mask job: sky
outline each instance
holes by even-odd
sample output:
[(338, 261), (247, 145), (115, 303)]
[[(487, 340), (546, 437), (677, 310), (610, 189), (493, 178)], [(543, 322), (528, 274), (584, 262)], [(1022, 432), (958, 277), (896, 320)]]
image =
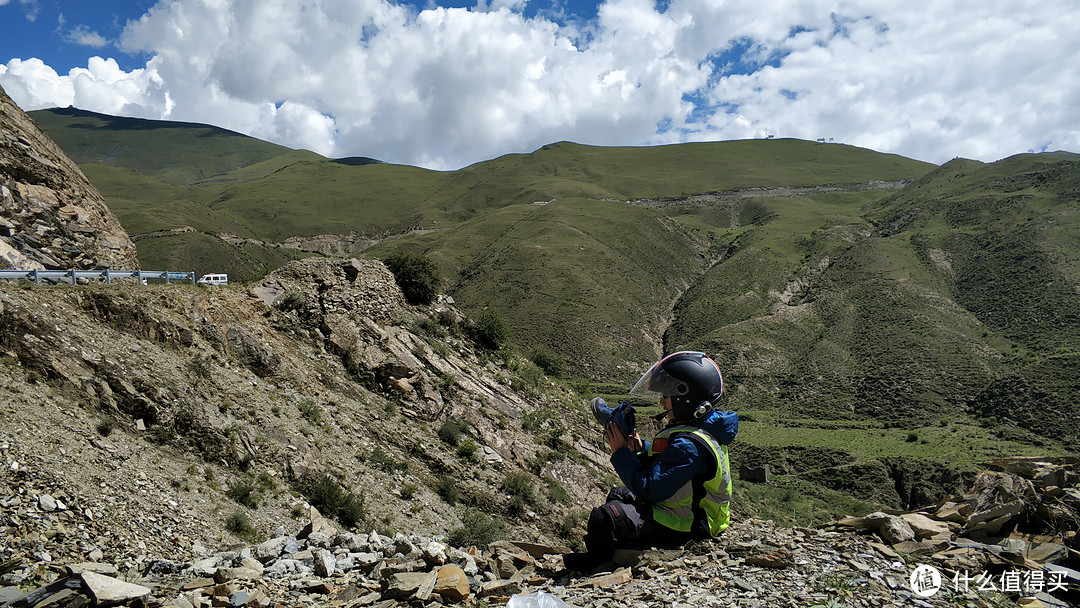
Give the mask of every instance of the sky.
[(564, 140), (593, 145), (645, 145), (774, 137), (830, 140), (937, 163), (960, 157), (990, 162), (1018, 153), (1061, 150), (1080, 152), (1080, 0), (606, 0), (422, 0), (418, 3), (355, 0), (0, 0), (0, 86), (25, 110), (69, 106), (113, 115), (205, 123), (330, 157), (367, 156), (390, 162), (447, 170)]

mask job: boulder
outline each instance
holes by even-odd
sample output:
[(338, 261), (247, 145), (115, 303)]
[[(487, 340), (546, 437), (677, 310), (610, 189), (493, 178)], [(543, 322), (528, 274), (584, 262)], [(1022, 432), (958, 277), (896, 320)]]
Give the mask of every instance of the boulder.
[(416, 599), (421, 600), (428, 600), (437, 581), (437, 572), (402, 572), (391, 574), (384, 580), (383, 589), (383, 597), (387, 599), (406, 600)]
[(98, 606), (124, 603), (145, 598), (151, 593), (151, 589), (140, 585), (126, 582), (107, 576), (98, 574), (91, 571), (84, 571), (81, 575), (85, 588)]
[(904, 513), (899, 516), (913, 529), (917, 539), (931, 539), (948, 540), (952, 535), (949, 527), (947, 523), (934, 520), (920, 513)]
[(433, 591), (445, 600), (453, 602), (461, 602), (468, 598), (471, 592), (468, 578), (464, 571), (457, 565), (450, 564), (439, 568)]
[(915, 533), (907, 522), (901, 517), (884, 513), (880, 512), (871, 513), (862, 519), (886, 542), (892, 545), (906, 541), (910, 541), (915, 539)]

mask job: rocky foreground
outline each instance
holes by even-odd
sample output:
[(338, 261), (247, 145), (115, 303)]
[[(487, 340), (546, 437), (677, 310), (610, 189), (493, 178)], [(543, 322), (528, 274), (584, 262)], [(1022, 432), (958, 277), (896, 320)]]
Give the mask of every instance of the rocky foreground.
[[(503, 540), (481, 547), (452, 548), (440, 537), (342, 530), (312, 509), (302, 529), (278, 528), (269, 540), (248, 545), (211, 546), (177, 535), (175, 555), (150, 556), (136, 548), (126, 554), (110, 547), (108, 560), (92, 510), (75, 507), (78, 497), (48, 495), (41, 476), (28, 475), (15, 460), (6, 461), (1, 477), (0, 606), (50, 608), (115, 605), (196, 608), (212, 606), (285, 607), (438, 606), (464, 604), (488, 606), (568, 606), (580, 608), (611, 606), (873, 606), (1038, 606), (1067, 607), (1080, 600), (1080, 573), (1064, 565), (1077, 563), (1076, 514), (1080, 508), (1077, 459), (1001, 461), (979, 478), (971, 492), (919, 513), (880, 513), (838, 521), (819, 528), (786, 528), (761, 520), (738, 521), (719, 538), (676, 549), (622, 550), (612, 562), (591, 573), (561, 572), (564, 548)], [(1046, 528), (1046, 514), (1056, 517), (1054, 530)], [(1021, 531), (1043, 525), (1042, 536)], [(0, 443), (6, 454), (11, 442)]]

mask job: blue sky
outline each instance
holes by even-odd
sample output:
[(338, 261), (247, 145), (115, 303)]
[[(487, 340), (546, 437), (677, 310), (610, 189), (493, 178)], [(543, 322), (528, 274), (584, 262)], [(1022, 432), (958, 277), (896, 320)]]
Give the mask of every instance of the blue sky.
[(360, 156), (448, 170), (510, 152), (527, 152), (559, 139), (599, 145), (649, 145), (693, 141), (775, 137), (824, 138), (939, 163), (958, 156), (990, 161), (1025, 151), (1080, 150), (1080, 6), (1075, 0), (946, 0), (900, 3), (877, 0), (608, 0), (600, 3), (553, 0), (489, 0), (407, 4), (376, 0), (0, 0), (0, 85), (24, 110), (70, 105), (107, 114), (208, 123), (333, 157)]
[[(0, 0), (0, 20), (0, 60), (5, 62), (12, 58), (39, 58), (59, 72), (66, 72), (73, 68), (86, 66), (88, 57), (96, 53), (113, 58), (126, 71), (143, 67), (147, 59), (146, 54), (125, 52), (116, 45), (128, 21), (137, 20), (156, 4), (158, 0)], [(575, 0), (569, 1), (546, 0), (526, 4), (521, 11), (528, 17), (543, 15), (556, 17), (561, 24), (574, 19), (590, 20), (595, 18), (598, 3), (590, 0)], [(434, 6), (468, 8), (478, 5), (475, 1), (452, 0), (443, 2), (399, 3), (413, 7), (417, 11)]]

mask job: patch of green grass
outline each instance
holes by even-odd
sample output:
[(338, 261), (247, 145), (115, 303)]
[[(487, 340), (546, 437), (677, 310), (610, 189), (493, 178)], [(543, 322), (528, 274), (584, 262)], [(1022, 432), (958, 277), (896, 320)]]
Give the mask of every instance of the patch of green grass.
[(849, 493), (830, 490), (818, 484), (787, 476), (775, 476), (769, 484), (748, 483), (737, 479), (733, 481), (733, 494), (731, 506), (733, 520), (741, 520), (750, 517), (772, 520), (780, 525), (812, 527), (850, 515), (861, 516), (880, 508), (877, 504), (853, 498)]
[(739, 411), (754, 421), (741, 421), (736, 442), (756, 446), (809, 447), (825, 450), (837, 450), (852, 454), (856, 459), (867, 460), (888, 457), (908, 457), (948, 463), (958, 468), (974, 467), (1005, 454), (1020, 456), (1037, 456), (1045, 453), (1045, 447), (1032, 445), (1031, 438), (1005, 439), (996, 435), (997, 426), (986, 428), (974, 422), (956, 422), (944, 427), (934, 424), (909, 429), (883, 428), (880, 422), (872, 420), (817, 420), (789, 418), (776, 411), (764, 410)]

